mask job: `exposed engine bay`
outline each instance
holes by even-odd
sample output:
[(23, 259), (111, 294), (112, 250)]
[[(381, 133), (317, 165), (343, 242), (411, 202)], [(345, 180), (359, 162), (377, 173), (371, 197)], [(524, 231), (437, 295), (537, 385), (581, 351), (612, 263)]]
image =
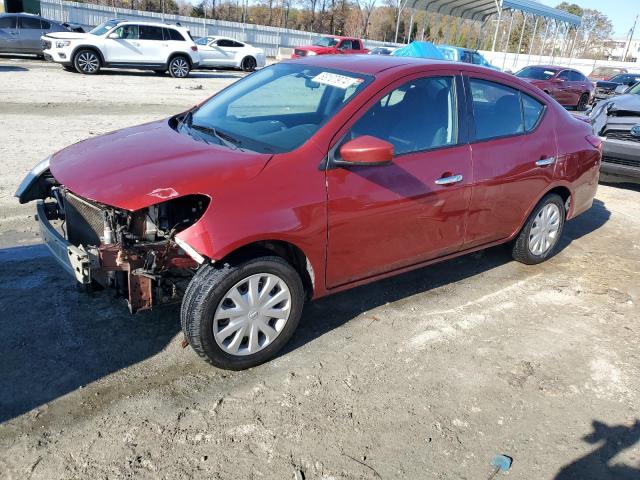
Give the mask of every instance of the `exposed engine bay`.
[[(151, 308), (157, 305), (180, 301), (187, 285), (199, 263), (176, 243), (175, 235), (195, 223), (205, 213), (211, 199), (203, 195), (190, 195), (175, 198), (132, 212), (102, 204), (80, 197), (56, 181), (47, 169), (31, 185), (21, 202), (38, 199), (38, 215), (47, 219), (39, 218), (43, 238), (58, 260), (65, 250), (77, 280), (85, 285), (114, 288), (126, 301), (132, 312)], [(55, 229), (71, 246), (63, 249), (51, 229)]]

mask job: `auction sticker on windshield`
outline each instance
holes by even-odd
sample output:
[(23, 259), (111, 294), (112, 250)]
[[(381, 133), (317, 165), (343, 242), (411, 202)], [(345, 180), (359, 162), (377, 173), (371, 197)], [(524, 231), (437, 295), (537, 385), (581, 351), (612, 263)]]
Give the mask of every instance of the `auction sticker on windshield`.
[(312, 81), (316, 83), (323, 84), (343, 89), (347, 89), (353, 85), (359, 84), (363, 82), (363, 79), (350, 77), (329, 72), (322, 72), (313, 78)]

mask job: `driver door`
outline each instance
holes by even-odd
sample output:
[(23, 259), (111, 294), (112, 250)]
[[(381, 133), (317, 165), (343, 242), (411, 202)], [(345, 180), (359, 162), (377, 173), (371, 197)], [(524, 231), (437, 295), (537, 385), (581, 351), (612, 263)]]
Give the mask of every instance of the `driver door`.
[(385, 166), (353, 166), (331, 167), (327, 169), (328, 207), (327, 287), (331, 288), (413, 265), (458, 251), (463, 243), (472, 176), (471, 153), (466, 138), (466, 121), (463, 107), (461, 82), (457, 71), (443, 70), (436, 74), (411, 76), (396, 81), (375, 97), (339, 133), (338, 142), (329, 156), (339, 160), (339, 147), (350, 140), (365, 135), (375, 136), (394, 145), (394, 162)]
[(116, 28), (109, 34), (105, 40), (105, 59), (107, 63), (142, 63), (143, 56), (139, 36), (139, 30), (138, 25), (131, 25), (123, 25)]

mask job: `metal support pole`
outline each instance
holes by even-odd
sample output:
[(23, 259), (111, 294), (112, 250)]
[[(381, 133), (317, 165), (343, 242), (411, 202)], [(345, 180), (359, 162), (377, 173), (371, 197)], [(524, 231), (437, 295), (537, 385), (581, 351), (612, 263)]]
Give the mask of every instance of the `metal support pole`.
[(402, 13), (403, 10), (408, 0), (404, 0), (404, 5), (402, 0), (398, 0), (398, 10), (396, 26), (394, 43), (397, 43), (398, 39), (399, 30), (399, 26)]
[(528, 65), (530, 64), (531, 56), (536, 37), (537, 29), (539, 21), (539, 17), (536, 17), (536, 19), (532, 36), (530, 42), (528, 55), (527, 64)]
[(406, 41), (407, 44), (410, 43), (411, 39), (412, 30), (415, 12), (415, 9), (412, 9), (412, 13), (410, 18), (410, 22), (409, 31)]
[(502, 0), (498, 1), (499, 0), (495, 0), (497, 11), (498, 9), (498, 15), (492, 46), (492, 52), (495, 52), (496, 42), (497, 42), (498, 34), (500, 28), (500, 24), (502, 15)]
[(551, 63), (553, 63), (555, 58), (555, 50), (557, 42), (557, 38), (559, 29), (559, 22), (556, 21), (556, 27), (555, 31), (552, 45), (551, 58)]
[(547, 20), (546, 22), (547, 24), (545, 32), (541, 46), (541, 49), (539, 55), (538, 64), (540, 64), (542, 60), (542, 55), (544, 52), (545, 45), (549, 29), (550, 24)]
[(506, 69), (505, 68), (507, 55), (509, 48), (510, 37), (512, 30), (514, 17), (513, 13), (515, 12), (511, 11), (511, 18), (510, 25), (508, 30), (507, 39), (505, 47), (503, 59), (502, 70)]
[(578, 35), (580, 28), (580, 26), (578, 26), (575, 33), (574, 41), (571, 47), (569, 54), (569, 66), (571, 66), (573, 55), (574, 54), (578, 39)]
[(521, 29), (521, 33), (515, 58), (514, 57), (513, 68), (515, 69), (517, 65), (517, 62), (519, 58), (520, 52), (522, 45), (524, 33), (526, 27), (527, 15), (523, 13), (523, 21)]

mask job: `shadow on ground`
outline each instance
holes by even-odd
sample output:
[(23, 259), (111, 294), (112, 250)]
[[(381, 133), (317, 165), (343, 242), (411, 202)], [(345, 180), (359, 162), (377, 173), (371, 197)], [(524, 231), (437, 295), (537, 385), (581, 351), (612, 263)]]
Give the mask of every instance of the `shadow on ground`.
[(24, 71), (28, 71), (29, 69), (25, 67), (15, 66), (0, 65), (0, 73), (3, 72), (16, 72), (20, 71), (20, 72)]
[[(123, 303), (106, 290), (91, 296), (78, 290), (74, 284), (49, 256), (46, 247), (38, 245), (0, 249), (0, 296), (2, 300), (0, 360), (0, 422), (6, 421), (114, 372), (144, 360), (163, 350), (180, 330), (178, 307), (171, 307), (131, 316)], [(400, 300), (495, 268), (512, 260), (501, 246), (480, 253), (472, 254), (334, 295), (307, 305), (298, 331), (283, 353), (296, 349), (361, 314), (383, 304)], [(602, 202), (596, 201), (590, 211), (567, 224), (561, 248), (566, 248), (572, 241), (600, 228), (609, 219), (609, 213)]]
[[(204, 71), (200, 70), (194, 70), (189, 73), (188, 79), (239, 79), (246, 75), (242, 72), (219, 71), (209, 70)], [(168, 73), (158, 74), (152, 71), (146, 70), (131, 70), (109, 69), (101, 69), (98, 75), (130, 76), (151, 77), (162, 77), (171, 78)], [(77, 75), (79, 73), (73, 72), (69, 72)], [(183, 79), (176, 79), (178, 82)]]
[(631, 426), (620, 425), (610, 426), (598, 421), (593, 422), (593, 432), (584, 437), (584, 441), (590, 444), (602, 444), (590, 453), (578, 459), (562, 468), (554, 480), (640, 480), (640, 468), (619, 464), (610, 464), (614, 457), (623, 451), (630, 448), (640, 441), (640, 419)]

